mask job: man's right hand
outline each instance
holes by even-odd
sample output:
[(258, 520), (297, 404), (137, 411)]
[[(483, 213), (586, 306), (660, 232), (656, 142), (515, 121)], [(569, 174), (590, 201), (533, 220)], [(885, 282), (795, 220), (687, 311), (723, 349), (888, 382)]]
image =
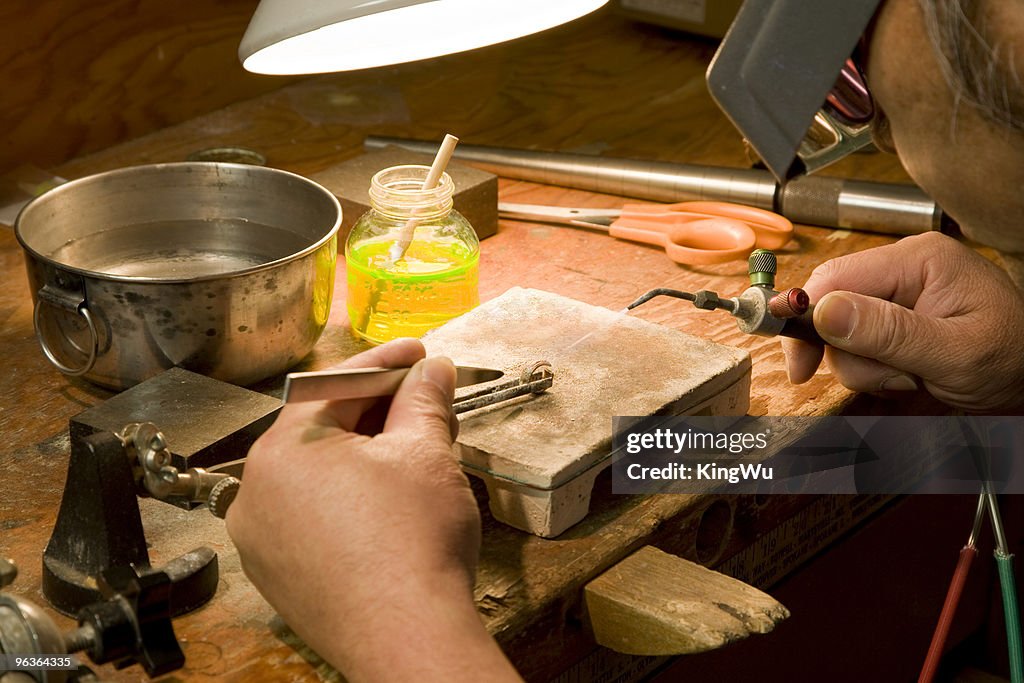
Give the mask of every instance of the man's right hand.
[[(1024, 299), (1005, 272), (969, 248), (944, 235), (932, 233), (901, 239), (898, 243), (831, 260), (816, 268), (804, 287), (816, 305), (813, 324), (826, 342), (825, 361), (842, 384), (853, 390), (886, 394), (923, 388), (941, 401), (972, 412), (1017, 413), (1024, 408)], [(822, 351), (803, 342), (783, 340), (790, 380), (797, 384), (810, 380), (822, 359)]]
[(343, 671), (348, 681), (519, 681), (519, 677), (485, 629), (473, 600), (474, 575), (480, 544), (480, 519), (477, 503), (452, 448), (459, 425), (451, 408), (457, 372), (448, 358), (426, 358), (421, 342), (405, 338), (375, 348), (346, 361), (345, 367), (412, 367), (391, 401), (382, 429), (371, 417), (388, 402), (381, 398), (287, 404), (271, 428), (250, 448), (242, 486), (226, 517), (227, 528), (237, 547), (245, 573), (295, 632), (326, 660)]

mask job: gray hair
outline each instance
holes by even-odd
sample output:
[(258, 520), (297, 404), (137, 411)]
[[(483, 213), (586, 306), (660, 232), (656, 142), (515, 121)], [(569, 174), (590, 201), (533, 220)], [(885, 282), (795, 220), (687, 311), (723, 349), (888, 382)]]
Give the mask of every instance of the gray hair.
[(952, 89), (957, 107), (965, 103), (977, 109), (983, 117), (1014, 130), (1024, 130), (1024, 88), (1014, 62), (1014, 46), (994, 38), (992, 27), (985, 21), (983, 13), (985, 0), (919, 0), (931, 40), (936, 45), (943, 75)]

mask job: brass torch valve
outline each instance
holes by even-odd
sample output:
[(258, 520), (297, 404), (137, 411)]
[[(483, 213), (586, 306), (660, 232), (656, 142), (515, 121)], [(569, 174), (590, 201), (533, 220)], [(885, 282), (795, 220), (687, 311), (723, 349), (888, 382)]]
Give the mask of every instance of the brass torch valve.
[(657, 296), (667, 296), (691, 301), (695, 307), (705, 310), (725, 310), (736, 318), (739, 329), (746, 333), (769, 337), (779, 335), (794, 338), (817, 345), (825, 345), (813, 326), (813, 307), (806, 292), (799, 288), (790, 288), (780, 292), (775, 289), (777, 262), (775, 254), (770, 250), (756, 249), (748, 258), (748, 268), (750, 287), (736, 297), (724, 298), (712, 291), (702, 290), (691, 293), (672, 289), (660, 288), (649, 291), (628, 306), (628, 311)]

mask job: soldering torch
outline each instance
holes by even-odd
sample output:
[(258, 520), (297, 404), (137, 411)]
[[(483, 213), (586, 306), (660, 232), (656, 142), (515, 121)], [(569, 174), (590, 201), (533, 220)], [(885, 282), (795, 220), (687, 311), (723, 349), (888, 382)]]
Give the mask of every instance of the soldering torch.
[(777, 270), (777, 261), (774, 253), (764, 249), (758, 249), (752, 252), (748, 260), (748, 270), (750, 277), (750, 287), (737, 297), (723, 298), (716, 292), (704, 290), (691, 293), (667, 288), (659, 288), (648, 291), (629, 305), (626, 310), (631, 310), (658, 296), (668, 296), (690, 301), (698, 308), (704, 310), (724, 310), (736, 317), (739, 329), (745, 333), (763, 336), (783, 336), (797, 339), (820, 346), (825, 343), (813, 326), (813, 307), (806, 292), (798, 287), (780, 291), (775, 290), (775, 277)]

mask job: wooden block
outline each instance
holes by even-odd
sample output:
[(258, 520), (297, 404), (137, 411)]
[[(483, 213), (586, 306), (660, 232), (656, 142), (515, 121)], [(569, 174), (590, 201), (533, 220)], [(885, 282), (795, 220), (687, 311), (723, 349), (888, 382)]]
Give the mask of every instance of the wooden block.
[[(386, 168), (399, 165), (417, 164), (429, 166), (433, 160), (430, 156), (407, 151), (397, 147), (389, 147), (355, 157), (310, 176), (314, 180), (327, 188), (339, 199), (343, 213), (339, 239), (342, 245), (355, 221), (370, 209), (368, 193), (372, 176)], [(455, 184), (454, 208), (469, 220), (481, 240), (497, 233), (497, 176), (453, 161), (445, 169)]]
[(672, 655), (696, 653), (718, 648), (751, 635), (767, 633), (790, 615), (789, 611), (772, 597), (738, 580), (646, 545), (586, 585), (584, 593), (590, 621), (596, 641), (601, 645), (621, 653), (641, 655)]
[(488, 483), (492, 510), (499, 520), (542, 536), (555, 536), (586, 515), (594, 477), (611, 463), (612, 416), (664, 414), (745, 414), (749, 403), (750, 358), (746, 352), (638, 319), (543, 291), (514, 288), (432, 332), (423, 339), (429, 353), (447, 355), (460, 364), (499, 368), (516, 377), (524, 366), (539, 359), (551, 361), (555, 377), (553, 387), (544, 393), (463, 415), (459, 442), (465, 469)]

